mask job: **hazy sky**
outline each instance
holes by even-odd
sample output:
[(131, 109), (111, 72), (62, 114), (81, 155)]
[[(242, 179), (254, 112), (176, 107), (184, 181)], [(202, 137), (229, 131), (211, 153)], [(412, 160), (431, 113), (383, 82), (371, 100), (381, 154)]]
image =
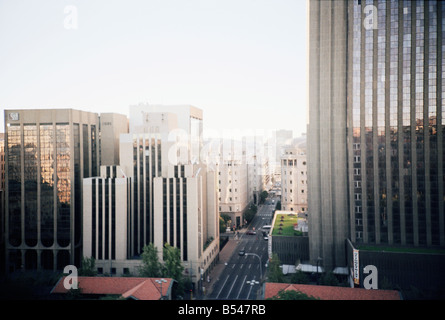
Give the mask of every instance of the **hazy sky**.
[[(306, 131), (307, 98), (306, 79), (306, 0), (100, 0), (0, 0), (0, 131), (4, 131), (3, 110), (21, 108), (72, 108), (96, 112), (114, 112), (128, 114), (129, 105), (145, 102), (153, 104), (190, 104), (202, 109), (204, 113), (204, 131), (242, 130), (259, 132), (290, 128), (297, 136)], [(76, 26), (75, 11), (63, 12), (67, 6), (74, 6), (77, 11), (77, 29), (68, 29)]]

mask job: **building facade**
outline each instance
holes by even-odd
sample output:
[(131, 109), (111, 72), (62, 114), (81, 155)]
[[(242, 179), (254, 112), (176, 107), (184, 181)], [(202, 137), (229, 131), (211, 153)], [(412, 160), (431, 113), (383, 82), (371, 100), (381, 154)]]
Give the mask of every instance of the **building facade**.
[(225, 214), (229, 216), (232, 223), (231, 228), (238, 228), (245, 224), (243, 214), (249, 203), (248, 190), (248, 166), (246, 162), (245, 145), (242, 140), (221, 140), (219, 152), (220, 157), (218, 161), (218, 180), (219, 204), (219, 210), (220, 214)]
[(292, 147), (288, 147), (284, 149), (284, 153), (281, 157), (281, 209), (284, 211), (293, 211), (297, 213), (307, 213), (307, 157), (305, 151)]
[(38, 269), (59, 270), (70, 264), (79, 265), (81, 256), (82, 232), (82, 178), (97, 175), (98, 163), (98, 114), (69, 109), (59, 109), (45, 110), (5, 110), (6, 150), (5, 216), (6, 268), (8, 272), (21, 269)]
[(381, 0), (337, 1), (310, 0), (309, 5), (309, 115), (308, 138), (309, 209), (310, 213), (309, 232), (311, 261), (321, 257), (326, 268), (346, 265), (345, 239), (350, 238), (353, 244), (367, 244), (396, 247), (445, 248), (444, 185), (445, 86), (443, 82), (445, 61), (444, 39), (445, 23), (445, 5), (439, 1), (385, 1)]
[(129, 133), (129, 128), (128, 119), (126, 115), (114, 113), (101, 113), (99, 116), (99, 131), (100, 137), (104, 136), (104, 139), (99, 139), (99, 148), (100, 164), (106, 166), (111, 166), (120, 164), (119, 157), (119, 142), (120, 134)]
[(159, 260), (163, 261), (162, 250), (166, 243), (180, 249), (182, 262), (193, 283), (197, 286), (202, 276), (206, 276), (216, 262), (219, 254), (219, 234), (218, 201), (216, 186), (216, 172), (203, 164), (197, 163), (201, 142), (195, 139), (201, 137), (202, 110), (191, 106), (175, 106), (174, 108), (158, 106), (130, 106), (130, 133), (120, 135), (119, 155), (119, 166), (107, 166), (101, 167), (102, 176), (84, 179), (85, 232), (84, 237), (85, 255), (95, 257), (98, 271), (119, 275), (128, 273), (137, 274), (142, 261), (140, 257), (146, 244), (153, 243), (158, 250)]
[(117, 166), (101, 166), (100, 171), (100, 176), (87, 178), (83, 178), (83, 253), (84, 257), (91, 257), (95, 259), (95, 264), (99, 274), (107, 273), (112, 275), (119, 274), (129, 274), (135, 271), (130, 261), (128, 263), (129, 255), (129, 240), (130, 236), (128, 229), (131, 211), (131, 202), (128, 196), (131, 191), (131, 179), (124, 174), (121, 167)]

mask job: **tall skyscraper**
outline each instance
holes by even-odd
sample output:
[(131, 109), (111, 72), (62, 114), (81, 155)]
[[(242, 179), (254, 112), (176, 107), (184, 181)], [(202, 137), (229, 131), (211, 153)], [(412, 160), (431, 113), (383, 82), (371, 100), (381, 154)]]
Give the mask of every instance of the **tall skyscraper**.
[(309, 107), (308, 146), (308, 198), (310, 249), (310, 258), (314, 266), (318, 258), (323, 258), (323, 265), (327, 268), (339, 265), (344, 267), (346, 259), (344, 240), (349, 237), (348, 219), (347, 154), (347, 83), (348, 5), (353, 4), (346, 1), (309, 1)]
[(323, 264), (327, 269), (347, 264), (345, 239), (349, 238), (354, 245), (371, 245), (410, 248), (445, 248), (444, 184), (445, 154), (445, 37), (445, 5), (439, 1), (407, 1), (379, 0), (329, 1), (309, 0), (309, 111), (308, 144), (309, 231), (311, 260), (314, 264), (319, 257), (323, 259)]
[(43, 109), (41, 110), (5, 110), (6, 145), (5, 147), (6, 161), (5, 210), (6, 267), (8, 272), (21, 269), (37, 269), (60, 270), (69, 264), (79, 265), (81, 256), (82, 228), (82, 178), (97, 174), (98, 164), (98, 114), (69, 109)]
[(180, 249), (182, 262), (192, 282), (196, 285), (206, 276), (216, 262), (219, 252), (219, 226), (217, 184), (215, 170), (199, 162), (202, 133), (202, 110), (191, 106), (164, 106), (138, 105), (130, 107), (130, 133), (120, 135), (119, 154), (119, 166), (101, 166), (101, 176), (84, 179), (84, 251), (87, 256), (95, 258), (98, 271), (120, 274), (130, 273), (137, 274), (142, 261), (140, 257), (146, 244), (153, 243), (158, 250), (159, 260), (163, 260), (162, 249), (166, 243)]

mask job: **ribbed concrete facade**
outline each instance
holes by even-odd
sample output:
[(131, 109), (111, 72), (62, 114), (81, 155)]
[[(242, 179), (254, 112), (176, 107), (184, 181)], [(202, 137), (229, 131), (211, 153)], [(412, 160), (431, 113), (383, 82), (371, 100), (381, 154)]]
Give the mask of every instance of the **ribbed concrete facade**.
[(325, 267), (338, 265), (345, 266), (346, 260), (344, 242), (348, 235), (348, 215), (347, 160), (346, 140), (347, 70), (347, 17), (348, 1), (309, 1), (309, 116), (308, 139), (308, 196), (310, 261), (315, 264), (318, 257), (322, 258)]

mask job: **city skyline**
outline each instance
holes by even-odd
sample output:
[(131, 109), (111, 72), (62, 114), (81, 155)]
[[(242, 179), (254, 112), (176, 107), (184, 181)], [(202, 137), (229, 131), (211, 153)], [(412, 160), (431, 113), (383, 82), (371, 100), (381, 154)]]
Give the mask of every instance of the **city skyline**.
[[(89, 263), (93, 276), (172, 277), (178, 284), (172, 299), (248, 300), (265, 299), (268, 285), (283, 283), (350, 287), (358, 299), (360, 288), (397, 292), (401, 298), (445, 298), (445, 134), (445, 3), (433, 0), (283, 0), (273, 3), (269, 0), (202, 0), (124, 1), (50, 0), (42, 3), (0, 0), (0, 40), (6, 50), (0, 51), (0, 176), (5, 182), (0, 191), (0, 256), (5, 258), (0, 267), (0, 277), (36, 271), (59, 272), (66, 266), (83, 269)], [(164, 263), (177, 266), (176, 271), (160, 265)]]
[[(296, 137), (306, 132), (306, 1), (273, 1), (222, 2), (214, 1), (182, 1), (154, 2), (136, 1), (124, 4), (118, 1), (73, 1), (51, 1), (43, 3), (32, 3), (0, 1), (0, 40), (7, 49), (1, 54), (0, 69), (0, 84), (3, 90), (0, 100), (1, 109), (69, 108), (92, 112), (113, 112), (128, 115), (129, 106), (140, 103), (172, 105), (177, 104), (190, 104), (203, 109), (206, 121), (204, 136), (221, 135), (224, 130), (267, 133), (281, 129), (291, 129)], [(4, 132), (2, 112), (0, 132)], [(245, 121), (251, 117), (253, 121)]]

